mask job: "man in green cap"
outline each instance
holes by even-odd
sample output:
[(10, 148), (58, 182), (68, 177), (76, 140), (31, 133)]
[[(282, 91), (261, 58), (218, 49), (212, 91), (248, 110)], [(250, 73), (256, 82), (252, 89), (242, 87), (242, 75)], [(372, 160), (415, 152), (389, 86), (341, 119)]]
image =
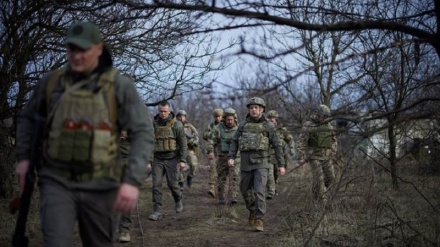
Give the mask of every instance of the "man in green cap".
[[(131, 80), (121, 74), (114, 68), (110, 52), (103, 44), (99, 29), (94, 24), (87, 22), (80, 22), (72, 25), (67, 31), (67, 65), (61, 69), (53, 71), (43, 76), (37, 85), (31, 97), (19, 116), (17, 130), (17, 160), (16, 173), (19, 179), (20, 190), (24, 188), (26, 174), (29, 168), (31, 144), (30, 137), (35, 130), (37, 120), (36, 113), (41, 118), (45, 118), (43, 142), (43, 156), (38, 175), (40, 190), (40, 216), (45, 246), (73, 246), (73, 229), (77, 221), (83, 246), (112, 246), (114, 230), (114, 212), (129, 213), (135, 208), (139, 194), (139, 188), (145, 179), (145, 165), (150, 158), (153, 148), (153, 125), (148, 111)], [(123, 178), (119, 150), (119, 136), (122, 129), (126, 130), (132, 145), (127, 166)]]

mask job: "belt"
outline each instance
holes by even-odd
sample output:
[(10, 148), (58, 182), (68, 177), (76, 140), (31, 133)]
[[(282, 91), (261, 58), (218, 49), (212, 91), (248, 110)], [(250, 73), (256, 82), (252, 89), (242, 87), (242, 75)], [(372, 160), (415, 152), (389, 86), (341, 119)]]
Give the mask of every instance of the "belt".
[(61, 168), (52, 166), (49, 168), (60, 176), (68, 180), (78, 182), (84, 182), (108, 176), (110, 176), (111, 172), (111, 168), (105, 168), (97, 170), (84, 172), (80, 172)]

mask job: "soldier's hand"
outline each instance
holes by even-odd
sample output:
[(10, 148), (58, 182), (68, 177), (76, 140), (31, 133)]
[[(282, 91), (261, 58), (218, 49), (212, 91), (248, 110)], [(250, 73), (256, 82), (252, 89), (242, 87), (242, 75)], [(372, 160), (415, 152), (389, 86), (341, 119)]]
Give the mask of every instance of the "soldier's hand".
[(186, 164), (183, 162), (179, 162), (179, 168), (183, 170), (184, 169), (186, 168)]
[(29, 160), (22, 160), (16, 164), (16, 167), (15, 172), (18, 178), (19, 183), (19, 187), (22, 192), (24, 189), (25, 184), (25, 180), (26, 174), (29, 168), (30, 162)]
[(229, 167), (233, 167), (235, 164), (235, 160), (233, 159), (229, 159), (228, 161), (228, 165)]
[(304, 159), (300, 159), (299, 161), (298, 159), (298, 164), (301, 165), (302, 165), (306, 162), (305, 161)]
[(139, 190), (136, 186), (126, 183), (122, 183), (119, 188), (114, 206), (113, 207), (116, 212), (129, 213), (135, 208), (138, 200), (139, 194)]
[(210, 160), (214, 160), (215, 158), (214, 152), (213, 154), (212, 152), (208, 154), (208, 159)]
[(280, 176), (284, 176), (285, 174), (285, 168), (283, 167), (279, 167), (278, 170), (278, 172)]

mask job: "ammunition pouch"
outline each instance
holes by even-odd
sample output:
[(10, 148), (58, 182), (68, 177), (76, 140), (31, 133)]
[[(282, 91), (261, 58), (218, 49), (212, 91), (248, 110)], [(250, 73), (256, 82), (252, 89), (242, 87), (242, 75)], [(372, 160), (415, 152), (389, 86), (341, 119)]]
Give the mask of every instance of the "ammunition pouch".
[(243, 135), (239, 137), (239, 150), (242, 151), (252, 151), (265, 150), (269, 150), (269, 138), (260, 134), (248, 134), (244, 133)]
[(73, 130), (67, 129), (59, 129), (50, 131), (47, 141), (47, 152), (50, 158), (55, 162), (70, 163), (84, 166), (88, 166), (92, 169), (95, 167), (105, 167), (112, 164), (115, 159), (116, 161), (117, 153), (117, 147), (116, 136), (107, 130), (90, 130), (77, 129)]

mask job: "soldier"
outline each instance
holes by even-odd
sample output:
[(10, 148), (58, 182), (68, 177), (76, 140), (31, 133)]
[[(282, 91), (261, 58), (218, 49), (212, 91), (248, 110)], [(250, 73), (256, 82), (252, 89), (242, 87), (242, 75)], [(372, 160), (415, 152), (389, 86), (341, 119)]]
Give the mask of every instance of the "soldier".
[[(145, 178), (145, 166), (153, 150), (153, 126), (148, 111), (130, 79), (122, 75), (114, 67), (110, 51), (103, 43), (98, 27), (91, 22), (76, 22), (67, 31), (67, 65), (61, 69), (50, 72), (42, 77), (18, 119), (17, 134), (17, 160), (16, 173), (19, 179), (20, 189), (24, 188), (26, 174), (29, 168), (31, 145), (30, 137), (41, 117), (46, 119), (43, 141), (41, 167), (38, 171), (38, 182), (40, 190), (40, 219), (45, 246), (73, 246), (73, 230), (77, 222), (83, 246), (112, 246), (114, 230), (114, 212), (129, 213), (134, 209), (138, 201), (139, 189)], [(121, 179), (122, 168), (118, 153), (119, 145), (117, 139), (122, 129), (126, 130), (133, 146), (131, 150), (127, 168)]]
[[(187, 140), (188, 151), (187, 152), (187, 163), (189, 167), (189, 172), (186, 177), (187, 186), (191, 188), (193, 177), (194, 177), (198, 167), (198, 159), (200, 151), (199, 148), (199, 137), (197, 129), (191, 124), (187, 122), (186, 118), (187, 114), (184, 110), (179, 110), (176, 116), (177, 120), (182, 122)], [(181, 188), (183, 185), (181, 183)], [(183, 183), (183, 181), (180, 182)]]
[(311, 116), (309, 121), (306, 121), (303, 125), (299, 139), (298, 154), (299, 152), (299, 166), (307, 162), (310, 164), (313, 179), (312, 188), (313, 198), (317, 201), (321, 201), (324, 205), (326, 202), (326, 193), (327, 191), (334, 181), (335, 177), (332, 159), (336, 153), (337, 143), (330, 121), (330, 109), (325, 105), (320, 105)]
[(238, 151), (240, 151), (241, 160), (240, 171), (240, 190), (245, 200), (246, 206), (249, 211), (249, 225), (254, 227), (256, 231), (263, 231), (263, 217), (266, 211), (266, 203), (265, 199), (268, 170), (271, 168), (269, 163), (270, 153), (270, 145), (274, 148), (278, 166), (278, 172), (282, 177), (285, 173), (285, 164), (283, 156), (282, 148), (279, 142), (274, 126), (266, 117), (263, 113), (266, 107), (264, 100), (258, 97), (252, 97), (247, 101), (248, 114), (244, 122), (240, 123), (239, 127), (231, 141), (231, 144), (228, 156), (228, 166), (234, 166)]
[[(217, 149), (214, 149), (212, 154), (206, 153), (208, 154), (208, 158), (210, 161), (210, 169), (208, 181), (209, 187), (208, 194), (213, 198), (215, 198), (215, 187), (217, 175), (217, 162), (216, 155)], [(208, 142), (211, 136), (212, 130), (221, 122), (222, 118), (223, 110), (219, 108), (212, 110), (212, 115), (214, 119), (214, 120), (205, 130), (203, 134), (203, 139)]]
[[(272, 122), (274, 125), (279, 138), (280, 143), (283, 149), (284, 158), (286, 163), (286, 168), (287, 170), (287, 165), (291, 159), (294, 154), (295, 150), (295, 143), (293, 137), (285, 127), (278, 123), (279, 114), (274, 110), (270, 110), (266, 115), (270, 122)], [(273, 165), (273, 169), (269, 169), (268, 182), (267, 181), (268, 190), (267, 199), (272, 199), (276, 194), (276, 184), (278, 181), (278, 177), (275, 154), (273, 149), (271, 149), (271, 164)]]
[(158, 107), (158, 113), (154, 118), (155, 139), (154, 160), (152, 166), (153, 193), (153, 213), (149, 215), (149, 220), (156, 221), (162, 218), (162, 184), (163, 176), (165, 175), (168, 187), (171, 191), (175, 204), (175, 210), (177, 214), (183, 211), (182, 196), (182, 192), (178, 185), (178, 181), (180, 170), (185, 168), (187, 153), (187, 142), (184, 129), (183, 124), (174, 117), (174, 113), (171, 111), (169, 102), (163, 100)]
[[(227, 187), (226, 195), (229, 195), (229, 204), (233, 205), (237, 203), (239, 172), (239, 165), (230, 167), (228, 164), (228, 153), (230, 148), (231, 140), (235, 133), (238, 127), (236, 111), (231, 108), (226, 108), (223, 113), (223, 121), (212, 130), (212, 134), (207, 147), (208, 156), (213, 157), (216, 152), (218, 158), (217, 169), (218, 178), (217, 187), (217, 196), (219, 204), (226, 204), (225, 191), (226, 182), (229, 176), (230, 186)], [(235, 161), (238, 165), (240, 161), (238, 157)]]

